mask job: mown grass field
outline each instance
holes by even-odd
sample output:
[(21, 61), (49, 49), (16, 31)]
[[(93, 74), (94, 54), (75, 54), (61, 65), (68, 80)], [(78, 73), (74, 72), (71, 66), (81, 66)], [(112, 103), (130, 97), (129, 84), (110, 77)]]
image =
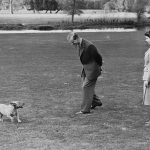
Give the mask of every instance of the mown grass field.
[(0, 103), (8, 103), (13, 100), (25, 101), (25, 107), (20, 112), (22, 123), (16, 123), (12, 124), (9, 119), (5, 118), (3, 123), (0, 123), (0, 150), (88, 150), (149, 150), (150, 146), (150, 126), (145, 126), (145, 122), (150, 120), (150, 107), (141, 105), (142, 95), (142, 81), (143, 57), (147, 47), (144, 42), (144, 31), (137, 31), (139, 32), (117, 33), (80, 33), (80, 35), (92, 41), (99, 49), (104, 59), (104, 71), (102, 76), (98, 81), (96, 88), (96, 93), (102, 97), (103, 106), (94, 110), (90, 115), (75, 115), (75, 112), (80, 111), (81, 97), (81, 84), (80, 75), (81, 65), (78, 57), (78, 53), (66, 40), (67, 33), (47, 34), (10, 34), (0, 35), (0, 40), (1, 44), (0, 51)]

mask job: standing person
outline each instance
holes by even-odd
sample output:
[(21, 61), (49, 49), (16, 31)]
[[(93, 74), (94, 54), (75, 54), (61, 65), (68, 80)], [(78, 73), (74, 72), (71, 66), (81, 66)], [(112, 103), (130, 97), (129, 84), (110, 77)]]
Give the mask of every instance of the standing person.
[[(145, 52), (144, 61), (144, 66), (143, 81), (144, 81), (143, 88), (143, 104), (146, 105), (150, 105), (150, 48)], [(150, 46), (150, 31), (149, 31), (145, 33), (145, 40)]]
[(95, 87), (97, 79), (101, 74), (102, 68), (101, 70), (102, 62), (102, 57), (99, 53), (96, 47), (89, 41), (78, 36), (80, 35), (76, 34), (78, 33), (70, 32), (67, 37), (67, 40), (74, 45), (77, 50), (78, 48), (80, 60), (83, 66), (82, 72), (81, 73), (81, 77), (83, 81), (82, 88), (82, 92), (83, 98), (81, 106), (81, 111), (80, 111), (75, 114), (83, 114), (90, 113), (90, 109), (94, 109), (97, 106), (102, 106), (102, 103), (98, 97), (95, 93)]

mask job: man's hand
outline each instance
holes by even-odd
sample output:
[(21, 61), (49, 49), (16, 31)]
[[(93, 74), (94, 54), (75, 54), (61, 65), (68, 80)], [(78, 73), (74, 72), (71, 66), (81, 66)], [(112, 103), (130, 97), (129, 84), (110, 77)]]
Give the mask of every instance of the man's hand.
[(102, 73), (103, 69), (102, 66), (99, 66), (99, 69)]
[(149, 83), (148, 81), (145, 81), (145, 87), (148, 87)]

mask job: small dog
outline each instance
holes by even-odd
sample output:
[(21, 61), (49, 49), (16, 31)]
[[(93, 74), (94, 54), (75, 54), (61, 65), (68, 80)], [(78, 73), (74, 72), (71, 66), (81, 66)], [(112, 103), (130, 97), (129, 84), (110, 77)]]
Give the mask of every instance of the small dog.
[(25, 103), (17, 101), (13, 101), (8, 105), (4, 104), (0, 104), (0, 121), (4, 122), (3, 121), (3, 117), (2, 119), (3, 115), (4, 115), (11, 119), (11, 122), (14, 122), (14, 118), (16, 117), (19, 124), (21, 121), (19, 117), (18, 110), (19, 108), (23, 108), (24, 104)]

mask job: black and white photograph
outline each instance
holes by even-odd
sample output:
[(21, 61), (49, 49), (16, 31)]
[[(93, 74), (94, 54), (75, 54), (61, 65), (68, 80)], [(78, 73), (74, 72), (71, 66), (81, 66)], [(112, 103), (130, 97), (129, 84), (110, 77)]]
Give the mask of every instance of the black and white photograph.
[(150, 0), (0, 0), (0, 150), (150, 150)]

